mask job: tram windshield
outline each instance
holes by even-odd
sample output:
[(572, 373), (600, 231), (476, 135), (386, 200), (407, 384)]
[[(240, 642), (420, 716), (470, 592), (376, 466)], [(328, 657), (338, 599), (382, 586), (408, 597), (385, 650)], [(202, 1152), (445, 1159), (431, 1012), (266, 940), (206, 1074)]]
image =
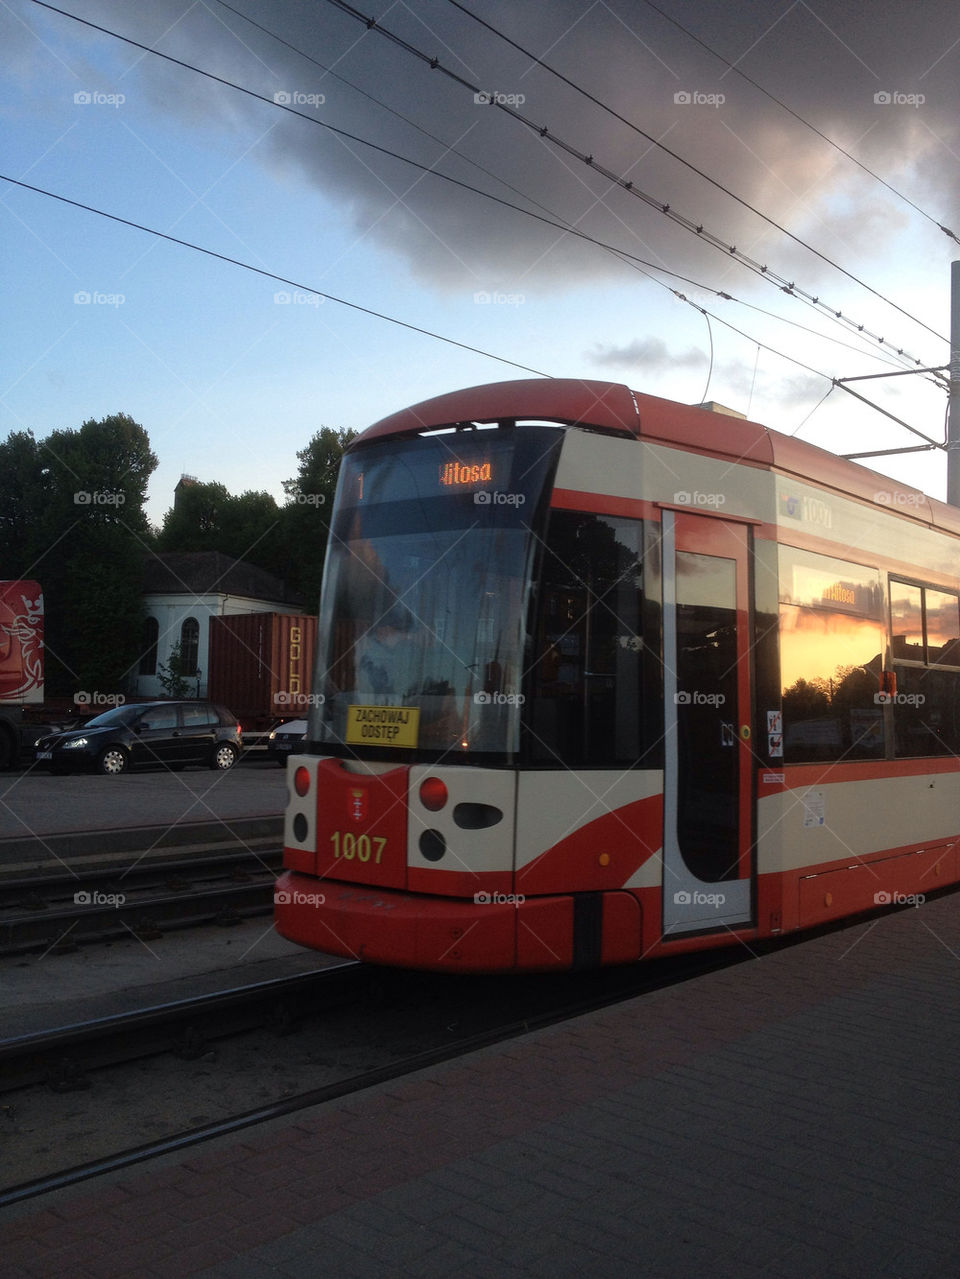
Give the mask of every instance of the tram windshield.
[(532, 573), (562, 431), (554, 426), (527, 425), (460, 429), (362, 446), (344, 458), (331, 530), (320, 610), (318, 660), (313, 687), (323, 698), (312, 710), (309, 737), (335, 753), (389, 756), (406, 749), (433, 759), (448, 754), (514, 755), (518, 748), (527, 616)]

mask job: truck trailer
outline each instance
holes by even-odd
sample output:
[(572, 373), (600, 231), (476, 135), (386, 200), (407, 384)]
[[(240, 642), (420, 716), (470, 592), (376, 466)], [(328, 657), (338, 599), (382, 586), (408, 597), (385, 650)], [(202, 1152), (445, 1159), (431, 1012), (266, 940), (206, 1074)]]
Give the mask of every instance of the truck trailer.
[(0, 580), (0, 770), (10, 769), (17, 761), (23, 745), (24, 707), (42, 705), (44, 698), (44, 676), (43, 597), (40, 585), (34, 580)]

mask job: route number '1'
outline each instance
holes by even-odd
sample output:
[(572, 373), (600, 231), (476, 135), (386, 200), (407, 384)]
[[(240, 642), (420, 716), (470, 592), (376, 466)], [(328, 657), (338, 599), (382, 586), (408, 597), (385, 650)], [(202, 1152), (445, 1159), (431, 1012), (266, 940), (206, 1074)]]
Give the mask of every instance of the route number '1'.
[(335, 857), (347, 860), (356, 860), (366, 863), (372, 860), (377, 865), (381, 864), (382, 854), (387, 842), (387, 838), (362, 834), (358, 836), (352, 831), (335, 831), (330, 835)]

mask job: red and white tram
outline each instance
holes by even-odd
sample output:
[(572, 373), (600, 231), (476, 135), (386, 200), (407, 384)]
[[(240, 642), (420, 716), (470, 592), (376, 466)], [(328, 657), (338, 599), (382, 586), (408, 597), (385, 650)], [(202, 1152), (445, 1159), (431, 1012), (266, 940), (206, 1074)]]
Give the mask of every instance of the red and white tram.
[(308, 745), (290, 761), (284, 873), (276, 889), (279, 933), (305, 946), (377, 963), (446, 971), (548, 970), (602, 965), (784, 933), (929, 892), (960, 877), (960, 512), (864, 468), (735, 416), (674, 403), (602, 382), (526, 379), (440, 395), (368, 428), (344, 457), (326, 562)]

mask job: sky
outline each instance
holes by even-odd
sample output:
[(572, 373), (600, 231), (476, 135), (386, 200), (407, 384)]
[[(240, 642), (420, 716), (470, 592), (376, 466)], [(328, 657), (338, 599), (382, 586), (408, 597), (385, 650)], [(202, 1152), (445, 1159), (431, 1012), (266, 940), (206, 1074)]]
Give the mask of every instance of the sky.
[[(937, 224), (960, 232), (960, 10), (952, 3), (754, 0), (731, 7), (701, 0), (577, 0), (357, 1), (373, 28), (330, 0), (154, 0), (148, 7), (111, 0), (64, 0), (62, 13), (28, 0), (3, 0), (0, 15), (5, 67), (0, 96), (2, 174), (51, 195), (0, 182), (5, 333), (0, 352), (0, 436), (30, 428), (38, 436), (124, 411), (145, 427), (160, 463), (150, 486), (149, 517), (159, 525), (181, 473), (283, 498), (282, 482), (297, 473), (297, 453), (322, 426), (359, 429), (404, 406), (457, 388), (536, 375), (605, 379), (682, 402), (720, 401), (762, 423), (841, 453), (922, 443), (830, 381), (949, 363), (950, 265), (960, 248)], [(943, 440), (947, 395), (928, 375), (856, 382), (855, 389), (933, 440)], [(946, 457), (937, 450), (874, 460), (874, 468), (943, 498)], [(53, 194), (203, 248), (208, 255), (52, 198)]]

